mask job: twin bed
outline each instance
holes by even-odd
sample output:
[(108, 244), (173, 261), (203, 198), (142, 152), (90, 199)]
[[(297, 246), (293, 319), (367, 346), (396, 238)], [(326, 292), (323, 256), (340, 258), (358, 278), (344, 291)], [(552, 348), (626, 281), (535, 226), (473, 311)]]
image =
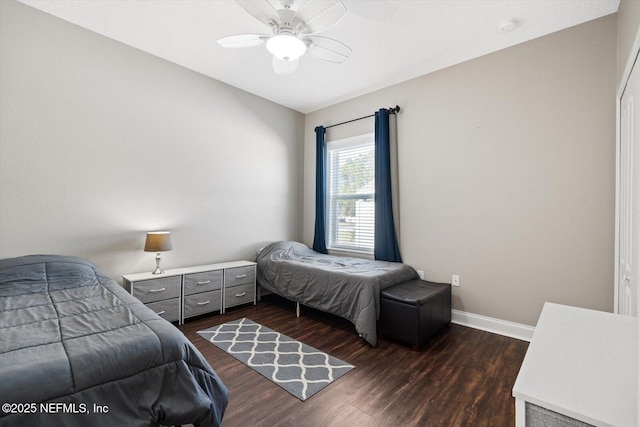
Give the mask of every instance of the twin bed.
[(219, 426), (228, 401), (228, 390), (201, 355), (179, 330), (161, 318), (128, 293), (114, 281), (101, 273), (90, 263), (80, 258), (57, 256), (29, 256), (0, 260), (0, 426), (28, 425), (33, 426), (146, 426), (192, 424), (196, 426)]
[(353, 323), (360, 336), (373, 346), (377, 344), (377, 321), (380, 311), (380, 291), (396, 284), (417, 278), (417, 272), (412, 268), (404, 264), (347, 257), (324, 255), (314, 251), (300, 242), (274, 242), (261, 249), (256, 258), (258, 274), (257, 280), (261, 286), (292, 301), (346, 318)]

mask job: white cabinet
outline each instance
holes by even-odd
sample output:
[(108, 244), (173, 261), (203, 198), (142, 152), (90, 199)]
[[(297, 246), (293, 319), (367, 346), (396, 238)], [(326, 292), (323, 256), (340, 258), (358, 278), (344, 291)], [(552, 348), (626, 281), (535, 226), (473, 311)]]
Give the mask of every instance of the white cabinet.
[[(577, 425), (635, 427), (637, 414), (637, 327), (636, 319), (626, 316), (549, 303), (545, 304), (513, 389), (513, 395), (516, 401), (516, 426)], [(559, 423), (549, 423), (551, 418)]]
[(151, 273), (144, 273), (123, 275), (123, 283), (126, 290), (162, 317), (169, 321), (178, 321), (181, 325), (188, 318), (216, 311), (224, 313), (226, 308), (252, 302), (256, 305), (256, 264), (248, 261), (235, 261), (230, 262), (167, 270), (162, 275), (155, 275)]

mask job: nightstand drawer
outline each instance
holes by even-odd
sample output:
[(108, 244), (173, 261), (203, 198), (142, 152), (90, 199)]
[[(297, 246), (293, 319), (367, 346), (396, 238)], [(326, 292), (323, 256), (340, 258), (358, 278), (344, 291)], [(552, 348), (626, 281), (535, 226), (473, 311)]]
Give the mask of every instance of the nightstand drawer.
[(255, 283), (256, 272), (255, 265), (250, 266), (225, 269), (224, 273), (225, 277), (224, 280), (225, 288), (235, 287), (236, 286), (246, 284), (251, 284)]
[(255, 298), (255, 286), (254, 282), (249, 284), (239, 285), (232, 288), (225, 288), (225, 308), (231, 307), (242, 304), (250, 302), (254, 302)]
[(221, 291), (218, 290), (195, 294), (186, 296), (184, 302), (184, 318), (190, 317), (210, 312), (221, 310)]
[(168, 300), (160, 301), (146, 304), (146, 306), (152, 310), (161, 317), (171, 322), (180, 320), (179, 311), (180, 298), (174, 298)]
[(135, 297), (144, 303), (159, 301), (174, 298), (180, 298), (180, 283), (181, 279), (178, 275), (173, 277), (169, 277), (154, 279), (140, 281), (133, 283), (133, 296)]
[(222, 270), (217, 270), (200, 273), (188, 274), (184, 276), (184, 295), (188, 295), (215, 290), (219, 290), (222, 288), (223, 274)]

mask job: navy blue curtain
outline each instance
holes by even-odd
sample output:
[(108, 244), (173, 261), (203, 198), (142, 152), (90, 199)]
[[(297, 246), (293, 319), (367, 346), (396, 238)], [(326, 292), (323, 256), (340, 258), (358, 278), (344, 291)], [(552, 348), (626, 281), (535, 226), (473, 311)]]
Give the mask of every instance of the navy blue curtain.
[(326, 208), (325, 204), (326, 188), (326, 172), (325, 135), (326, 129), (322, 126), (315, 127), (316, 137), (316, 181), (315, 226), (313, 246), (313, 250), (325, 254), (327, 253), (326, 242)]
[(374, 242), (374, 259), (395, 262), (402, 262), (395, 231), (393, 212), (391, 172), (390, 163), (390, 150), (389, 111), (384, 108), (375, 113), (375, 219)]

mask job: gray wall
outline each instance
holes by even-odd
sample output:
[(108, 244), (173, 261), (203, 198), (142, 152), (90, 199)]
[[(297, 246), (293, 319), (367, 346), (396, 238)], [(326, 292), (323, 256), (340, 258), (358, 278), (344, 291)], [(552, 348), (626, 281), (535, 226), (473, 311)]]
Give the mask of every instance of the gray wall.
[[(405, 262), (424, 271), (428, 280), (449, 282), (452, 274), (460, 274), (461, 286), (453, 290), (455, 309), (534, 326), (545, 301), (609, 311), (613, 309), (615, 157), (616, 17), (612, 15), (399, 84), (307, 115), (305, 127), (303, 240), (309, 245), (313, 241), (315, 168), (314, 161), (314, 126), (328, 125), (372, 113), (379, 108), (400, 105), (403, 109), (398, 118), (401, 250)], [(328, 130), (328, 140), (372, 130), (373, 120)]]
[[(495, 53), (304, 116), (17, 3), (4, 0), (0, 2), (0, 258), (37, 252), (82, 255), (113, 276), (152, 269), (154, 255), (141, 252), (145, 230), (172, 229), (175, 250), (165, 255), (164, 266), (171, 267), (251, 257), (255, 249), (271, 239), (301, 239), (310, 245), (313, 233), (314, 183), (313, 128), (368, 114), (381, 107), (399, 104), (404, 109), (398, 117), (400, 150), (401, 246), (405, 262), (425, 271), (429, 280), (449, 281), (451, 274), (461, 274), (461, 287), (454, 290), (454, 309), (534, 325), (544, 300), (610, 311), (613, 306), (613, 277), (615, 142), (615, 90), (622, 54), (630, 48), (638, 23), (636, 1), (622, 0), (617, 35), (615, 17), (608, 17)], [(371, 120), (330, 130), (329, 139), (371, 131)]]
[(0, 258), (33, 253), (58, 253), (84, 256), (117, 280), (122, 274), (153, 270), (154, 255), (142, 251), (145, 231), (167, 228), (173, 232), (174, 250), (164, 255), (166, 268), (252, 257), (259, 246), (269, 240), (300, 239), (301, 173), (304, 115), (272, 103), (12, 1), (1, 0), (0, 5)]

